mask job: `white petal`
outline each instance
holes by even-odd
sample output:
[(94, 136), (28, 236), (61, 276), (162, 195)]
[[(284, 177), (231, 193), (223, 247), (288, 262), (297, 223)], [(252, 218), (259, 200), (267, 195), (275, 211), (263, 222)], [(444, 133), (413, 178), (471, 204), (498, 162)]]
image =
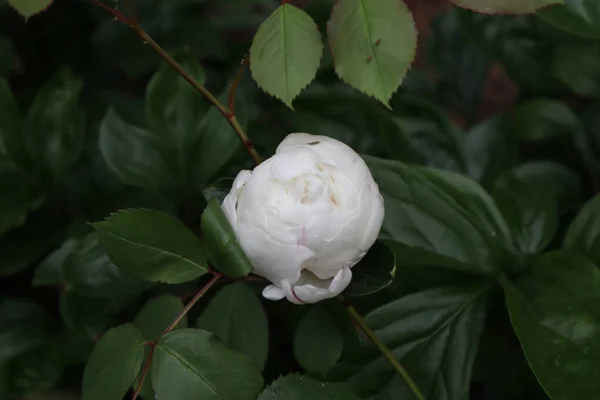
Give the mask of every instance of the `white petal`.
[(239, 195), (241, 191), (252, 176), (252, 172), (248, 170), (241, 170), (238, 174), (234, 180), (232, 187), (230, 191), (223, 201), (222, 208), (227, 218), (235, 231), (236, 230), (238, 217), (237, 216), (237, 204), (239, 199)]
[(343, 291), (348, 285), (353, 277), (350, 268), (342, 268), (333, 279), (321, 280), (313, 276), (307, 279), (307, 282), (303, 284), (292, 285), (287, 281), (282, 281), (282, 288), (287, 299), (294, 304), (304, 304), (315, 303), (326, 299), (335, 297)]
[(278, 238), (269, 235), (263, 230), (241, 219), (237, 229), (238, 240), (241, 246), (254, 268), (254, 273), (267, 279), (276, 284), (284, 280), (294, 283), (300, 278), (302, 267), (305, 263), (314, 258), (315, 254), (307, 247), (296, 244), (290, 245), (278, 242)]
[(276, 301), (285, 298), (285, 294), (283, 290), (277, 286), (273, 284), (270, 284), (263, 289), (262, 293), (263, 297), (269, 300)]

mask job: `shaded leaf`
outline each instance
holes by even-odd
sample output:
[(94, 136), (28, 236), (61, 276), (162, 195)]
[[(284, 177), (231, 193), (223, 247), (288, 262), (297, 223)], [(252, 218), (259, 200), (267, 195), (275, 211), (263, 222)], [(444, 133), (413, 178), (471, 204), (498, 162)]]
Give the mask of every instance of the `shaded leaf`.
[(538, 190), (550, 189), (553, 191), (553, 195), (557, 198), (557, 203), (561, 212), (569, 211), (578, 206), (583, 196), (583, 183), (581, 178), (578, 174), (561, 164), (550, 161), (529, 161), (518, 166), (510, 170), (510, 173), (522, 181), (527, 183), (531, 190), (537, 190), (532, 188), (541, 188)]
[(593, 0), (564, 0), (562, 5), (558, 5), (545, 8), (539, 11), (537, 15), (546, 21), (558, 28), (573, 34), (589, 38), (600, 39), (600, 8), (598, 8), (598, 3)]
[(21, 141), (25, 159), (15, 160), (24, 170), (29, 171), (41, 179), (48, 179), (55, 181), (62, 177), (79, 158), (84, 148), (85, 130), (85, 114), (79, 104), (79, 98), (84, 82), (70, 70), (65, 68), (58, 71), (39, 90), (31, 107), (25, 119)]
[[(151, 299), (146, 303), (138, 313), (133, 322), (140, 330), (147, 341), (156, 341), (164, 331), (179, 314), (183, 309), (183, 303), (181, 299), (175, 296), (169, 295), (163, 295)], [(180, 322), (173, 328), (176, 329), (187, 327), (187, 316), (184, 316)]]
[(204, 330), (187, 328), (173, 331), (162, 337), (156, 346), (151, 369), (153, 387), (156, 393), (157, 399), (167, 397), (171, 400), (186, 400), (194, 398), (200, 398), (209, 400), (227, 398), (243, 400), (254, 400), (263, 388), (263, 379), (259, 371), (249, 357), (230, 350), (213, 334)]
[(460, 172), (464, 170), (464, 160), (462, 144), (465, 135), (449, 118), (447, 113), (433, 103), (418, 96), (402, 94), (394, 97), (391, 104), (394, 110), (396, 123), (399, 128), (395, 131), (389, 130), (383, 132), (383, 139), (385, 143), (385, 152), (393, 158), (400, 161)]
[(31, 284), (34, 286), (57, 285), (62, 283), (62, 269), (66, 259), (76, 246), (79, 241), (75, 238), (70, 238), (65, 241), (55, 250), (42, 261), (36, 268)]
[(66, 326), (83, 337), (92, 340), (96, 340), (101, 337), (104, 332), (109, 326), (111, 322), (111, 317), (108, 311), (107, 300), (102, 298), (86, 297), (67, 291), (65, 291), (60, 294), (59, 303), (60, 312)]
[(206, 250), (210, 264), (219, 271), (230, 277), (243, 277), (252, 271), (252, 265), (239, 244), (235, 233), (223, 211), (220, 204), (216, 199), (212, 199), (208, 204), (202, 215), (201, 226)]
[(469, 176), (480, 183), (483, 187), (491, 189), (499, 173), (517, 164), (518, 152), (518, 147), (514, 135), (511, 134), (509, 125), (504, 117), (499, 115), (482, 122), (471, 128), (467, 134), (464, 144), (464, 148), (466, 161), (466, 171)]
[(291, 374), (277, 379), (260, 394), (257, 400), (303, 400), (307, 399), (320, 400), (357, 400), (359, 399), (352, 391), (348, 385), (337, 383), (325, 383), (317, 381), (312, 378), (301, 375)]
[(167, 214), (145, 209), (130, 209), (114, 213), (103, 221), (92, 224), (98, 233), (99, 239), (113, 261), (122, 269), (128, 273), (150, 281), (156, 281), (173, 284), (185, 282), (196, 279), (208, 271), (206, 257), (201, 243), (194, 234), (177, 219)]
[[(585, 97), (598, 97), (600, 94), (600, 49), (597, 45), (583, 44), (571, 44), (558, 46), (555, 52), (551, 67), (553, 74), (562, 82), (578, 95)], [(598, 16), (600, 24), (600, 12)]]
[(512, 249), (507, 226), (491, 197), (475, 182), (459, 174), (365, 156), (367, 162), (385, 200), (386, 211), (380, 238), (387, 242), (403, 265), (439, 265), (485, 275), (493, 275), (505, 266)]
[(528, 181), (511, 172), (507, 172), (498, 179), (494, 188), (493, 196), (495, 202), (502, 213), (511, 233), (514, 242), (522, 253), (538, 253), (545, 249), (551, 242), (558, 229), (559, 217), (557, 203), (557, 194), (552, 187), (544, 187), (540, 185), (533, 185)]
[(145, 341), (139, 329), (131, 324), (125, 324), (108, 330), (96, 345), (85, 367), (83, 378), (82, 400), (122, 400), (139, 370), (143, 361)]
[(342, 353), (344, 342), (343, 332), (325, 306), (321, 305), (316, 305), (310, 309), (306, 315), (301, 319), (296, 330), (293, 343), (294, 353), (295, 358), (305, 370), (318, 373), (324, 373), (336, 364)]
[(505, 279), (503, 283), (506, 295), (506, 300), (512, 322), (528, 361), (537, 378), (552, 399), (578, 399), (588, 397), (596, 388), (600, 374), (597, 364), (600, 354), (600, 348), (596, 333), (600, 330), (600, 294), (598, 290), (600, 283), (600, 271), (593, 263), (583, 256), (573, 253), (556, 251), (534, 258), (530, 271), (513, 283)]
[(584, 254), (596, 262), (600, 262), (600, 194), (593, 197), (585, 203), (569, 226), (564, 238), (563, 247), (570, 250), (579, 252)]
[(377, 240), (360, 262), (352, 267), (352, 279), (350, 283), (343, 293), (350, 296), (365, 296), (374, 293), (387, 287), (393, 282), (396, 272), (396, 260), (393, 251), (383, 242)]
[(66, 288), (84, 296), (99, 297), (107, 297), (120, 296), (139, 293), (149, 288), (148, 283), (126, 273), (112, 262), (105, 250), (100, 244), (98, 236), (94, 231), (81, 238), (64, 261), (62, 272)]
[(549, 98), (535, 98), (519, 105), (513, 112), (512, 117), (511, 126), (514, 133), (522, 140), (540, 141), (553, 139), (558, 136), (567, 135), (572, 135), (578, 128), (579, 121), (576, 115), (566, 103)]
[(253, 291), (240, 281), (228, 285), (222, 289), (213, 297), (196, 322), (196, 327), (212, 332), (230, 348), (251, 357), (255, 365), (262, 371), (267, 358), (269, 342), (269, 334), (267, 316), (259, 299)]
[(336, 73), (343, 81), (378, 100), (389, 108), (389, 100), (401, 83), (415, 56), (417, 41), (417, 34), (411, 14), (404, 2), (397, 0), (339, 0), (334, 7), (327, 28), (329, 47), (333, 56)]
[(41, 345), (47, 341), (49, 337), (48, 323), (49, 319), (45, 311), (38, 305), (30, 300), (11, 298), (4, 298), (0, 304), (0, 340), (0, 364), (15, 356), (24, 353)]
[(124, 183), (153, 190), (169, 190), (177, 187), (177, 181), (168, 160), (164, 145), (159, 136), (142, 128), (127, 124), (111, 107), (103, 118), (99, 133), (99, 146), (103, 157), (110, 170), (118, 176)]
[(250, 50), (250, 68), (253, 78), (265, 92), (279, 99), (291, 109), (293, 99), (314, 79), (322, 56), (323, 46), (317, 25), (306, 12), (289, 3), (284, 3), (279, 6), (261, 25), (255, 35)]
[[(469, 397), (472, 369), (485, 319), (487, 305), (486, 296), (489, 286), (480, 284), (437, 288), (412, 294), (386, 304), (374, 310), (365, 316), (366, 323), (406, 369), (427, 399), (460, 399)], [(351, 384), (356, 394), (363, 398), (413, 398), (412, 392), (393, 368), (369, 342), (360, 347), (355, 345), (345, 350), (341, 360), (328, 375), (328, 379), (343, 380)]]
[(55, 386), (63, 374), (64, 366), (55, 357), (48, 346), (34, 349), (18, 356), (10, 362), (13, 395), (19, 396), (34, 395), (32, 394), (42, 393)]
[(515, 14), (527, 14), (552, 4), (564, 4), (565, 0), (452, 0), (452, 2), (458, 6), (470, 9), (479, 12), (493, 14), (495, 13), (500, 14), (508, 13)]
[(0, 158), (0, 187), (3, 188), (0, 192), (0, 235), (12, 228), (21, 226), (25, 223), (28, 212), (41, 206), (45, 200), (45, 194), (28, 176), (8, 160)]
[[(242, 143), (226, 118), (213, 106), (208, 111), (195, 129), (194, 133), (188, 140), (182, 152), (182, 158), (186, 159), (188, 175), (186, 178), (190, 187), (200, 190), (205, 187), (242, 147)], [(242, 129), (247, 129), (249, 118), (249, 110), (248, 100), (241, 89), (236, 92), (235, 112), (238, 122)], [(229, 95), (229, 87), (218, 97), (222, 103), (226, 103)]]
[(19, 150), (18, 145), (21, 139), (22, 131), (22, 117), (8, 82), (2, 77), (0, 77), (0, 155), (6, 156), (9, 160), (14, 158)]

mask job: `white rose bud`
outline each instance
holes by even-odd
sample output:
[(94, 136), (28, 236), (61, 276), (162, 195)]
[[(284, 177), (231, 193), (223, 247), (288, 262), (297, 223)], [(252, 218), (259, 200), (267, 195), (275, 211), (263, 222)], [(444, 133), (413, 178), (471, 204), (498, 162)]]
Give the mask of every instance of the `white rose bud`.
[(367, 166), (361, 157), (347, 145), (332, 138), (301, 133), (292, 133), (286, 137), (278, 147), (274, 156), (260, 164), (252, 171), (244, 170), (239, 173), (223, 203), (223, 209), (235, 232), (238, 240), (254, 268), (254, 273), (274, 283), (263, 289), (263, 297), (272, 300), (279, 300), (285, 297), (294, 304), (313, 303), (338, 295), (348, 286), (352, 277), (351, 267), (359, 262), (376, 240), (383, 222), (384, 212), (383, 198)]

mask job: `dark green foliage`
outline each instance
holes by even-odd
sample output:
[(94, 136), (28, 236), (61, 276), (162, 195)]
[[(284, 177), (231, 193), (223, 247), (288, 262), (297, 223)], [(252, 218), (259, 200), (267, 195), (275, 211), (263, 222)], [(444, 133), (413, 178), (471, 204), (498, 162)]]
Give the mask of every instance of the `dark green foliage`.
[[(265, 300), (260, 293), (268, 282), (256, 276), (220, 206), (238, 172), (255, 166), (226, 117), (124, 25), (87, 1), (0, 0), (0, 400), (129, 400), (136, 391), (141, 399), (309, 400), (414, 399), (414, 392), (385, 356), (400, 362), (427, 400), (594, 400), (600, 391), (600, 8), (593, 0), (521, 0), (456, 0), (429, 22), (419, 50), (419, 61), (402, 77), (415, 45), (409, 12), (395, 0), (341, 0), (332, 15), (333, 1), (294, 1), (260, 0), (121, 0), (119, 10), (126, 12), (128, 2), (144, 29), (227, 108), (233, 79), (240, 79), (234, 101), (236, 119), (263, 158), (270, 157), (288, 132), (323, 134), (344, 141), (364, 157), (385, 200), (385, 220), (377, 242), (353, 270), (353, 279), (340, 298), (302, 306)], [(356, 308), (385, 349), (377, 348), (343, 306)], [(424, 25), (420, 4), (436, 2), (407, 1), (418, 26)], [(249, 57), (251, 68), (238, 69), (249, 48), (265, 52)], [(507, 73), (500, 88), (489, 84), (500, 70)], [(504, 89), (512, 95), (507, 100), (493, 97)], [(491, 15), (495, 11), (524, 13), (520, 15)]]

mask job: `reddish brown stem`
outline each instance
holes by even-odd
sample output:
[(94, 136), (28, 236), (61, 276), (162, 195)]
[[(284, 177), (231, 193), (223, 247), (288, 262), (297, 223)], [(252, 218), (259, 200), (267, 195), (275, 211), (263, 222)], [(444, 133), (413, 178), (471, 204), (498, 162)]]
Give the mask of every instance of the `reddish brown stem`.
[(149, 371), (152, 360), (153, 355), (156, 344), (156, 342), (151, 342), (149, 343), (150, 347), (150, 350), (141, 376), (137, 386), (132, 396), (132, 400), (136, 400), (142, 389), (144, 382)]
[(215, 273), (206, 285), (201, 289), (198, 292), (164, 331), (161, 336), (162, 336), (173, 330), (176, 325), (180, 322), (194, 305), (223, 275), (219, 273)]
[(235, 80), (232, 83), (229, 94), (229, 99), (228, 103), (229, 113), (230, 117), (235, 115), (235, 97), (237, 89), (242, 79), (245, 67), (246, 67), (249, 61), (248, 55), (245, 55), (242, 61)]
[(93, 4), (109, 12), (119, 21), (129, 26), (142, 41), (144, 43), (150, 46), (155, 52), (193, 87), (198, 91), (226, 118), (236, 134), (244, 145), (248, 153), (256, 164), (260, 164), (262, 160), (256, 149), (252, 144), (236, 117), (229, 108), (223, 105), (215, 96), (193, 77), (163, 49), (158, 43), (153, 40), (139, 24), (134, 17), (128, 17), (123, 14), (117, 9), (113, 9), (101, 3), (97, 0), (88, 0)]

